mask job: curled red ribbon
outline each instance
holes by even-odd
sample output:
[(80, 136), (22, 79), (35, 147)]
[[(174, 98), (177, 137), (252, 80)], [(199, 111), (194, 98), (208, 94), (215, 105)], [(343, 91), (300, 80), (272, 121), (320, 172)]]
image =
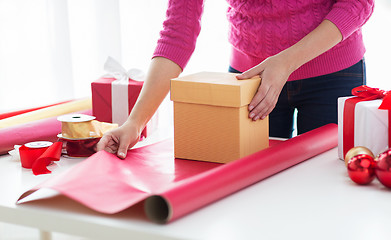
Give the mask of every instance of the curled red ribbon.
[(388, 132), (388, 145), (391, 146), (391, 91), (387, 91), (377, 88), (373, 88), (363, 85), (352, 89), (352, 94), (357, 97), (350, 98), (345, 101), (344, 113), (343, 124), (343, 151), (344, 157), (348, 150), (354, 147), (354, 117), (355, 107), (358, 102), (364, 101), (368, 101), (378, 99), (383, 99), (381, 104), (377, 109), (388, 110), (388, 121), (389, 125)]
[(62, 150), (62, 142), (56, 142), (49, 146), (41, 147), (31, 147), (27, 144), (23, 145), (19, 149), (20, 156), (22, 167), (27, 168), (31, 168), (34, 174), (37, 175), (50, 173), (52, 172), (45, 167), (53, 161), (57, 161), (60, 159)]
[(377, 99), (381, 99), (385, 97), (388, 92), (380, 89), (378, 88), (372, 88), (365, 85), (363, 85), (352, 89), (352, 94), (357, 97), (362, 98), (362, 101), (365, 101)]

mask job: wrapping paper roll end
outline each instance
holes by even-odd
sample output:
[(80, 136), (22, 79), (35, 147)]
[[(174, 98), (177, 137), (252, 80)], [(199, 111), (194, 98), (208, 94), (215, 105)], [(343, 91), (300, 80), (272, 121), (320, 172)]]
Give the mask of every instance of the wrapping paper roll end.
[(151, 221), (162, 224), (169, 222), (173, 215), (172, 210), (173, 209), (168, 200), (162, 196), (158, 195), (154, 195), (149, 197), (145, 200), (144, 207), (144, 209), (147, 216)]

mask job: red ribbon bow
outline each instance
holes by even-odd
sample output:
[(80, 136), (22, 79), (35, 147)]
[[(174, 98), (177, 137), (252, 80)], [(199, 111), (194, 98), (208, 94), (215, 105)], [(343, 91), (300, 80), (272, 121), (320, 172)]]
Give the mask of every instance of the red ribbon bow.
[(343, 151), (344, 157), (348, 150), (354, 147), (354, 117), (355, 105), (359, 102), (364, 101), (368, 101), (378, 99), (383, 99), (381, 104), (377, 109), (388, 110), (389, 132), (388, 130), (389, 147), (391, 144), (391, 91), (385, 91), (378, 88), (373, 88), (363, 85), (352, 89), (352, 94), (357, 98), (351, 98), (346, 100), (344, 109), (343, 126)]
[(385, 91), (378, 88), (372, 88), (365, 85), (363, 85), (352, 89), (352, 94), (357, 97), (361, 98), (360, 101), (366, 101), (378, 99), (383, 99), (382, 103), (379, 107), (379, 109), (391, 110), (391, 91)]

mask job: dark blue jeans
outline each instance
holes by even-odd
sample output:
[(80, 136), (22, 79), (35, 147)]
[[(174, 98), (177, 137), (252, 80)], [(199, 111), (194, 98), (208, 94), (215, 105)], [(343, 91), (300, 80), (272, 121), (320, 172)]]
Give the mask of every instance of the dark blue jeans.
[[(329, 123), (337, 123), (337, 101), (338, 97), (347, 96), (351, 96), (351, 90), (355, 87), (366, 84), (365, 61), (361, 60), (356, 64), (346, 69), (334, 73), (316, 77), (292, 81), (287, 82), (283, 88), (280, 95), (276, 106), (269, 116), (269, 135), (273, 137), (291, 138), (294, 128), (293, 123), (296, 116), (295, 109), (297, 109), (297, 134), (301, 134)], [(230, 67), (229, 72), (239, 73), (240, 72)]]

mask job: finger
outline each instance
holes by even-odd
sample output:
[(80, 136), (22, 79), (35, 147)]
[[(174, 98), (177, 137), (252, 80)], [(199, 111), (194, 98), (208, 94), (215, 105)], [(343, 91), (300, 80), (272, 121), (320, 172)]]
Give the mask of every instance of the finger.
[(263, 101), (254, 108), (253, 111), (250, 112), (249, 117), (254, 121), (255, 121), (263, 117), (266, 112), (267, 112), (269, 108), (268, 104), (265, 103), (265, 101)]
[(270, 93), (270, 95), (266, 97), (250, 112), (251, 118), (255, 121), (259, 119), (265, 119), (267, 115), (269, 115), (274, 108), (276, 104), (277, 100), (275, 94)]
[(104, 135), (97, 144), (96, 146), (96, 150), (99, 151), (105, 149), (109, 142), (111, 138), (109, 137), (111, 136), (105, 135)]
[(255, 121), (259, 119), (263, 120), (264, 119), (269, 115), (274, 108), (275, 107), (271, 106), (267, 108), (264, 108), (262, 112), (260, 113), (259, 114), (257, 118), (253, 120)]
[(236, 77), (238, 80), (242, 80), (251, 78), (255, 76), (259, 76), (262, 73), (263, 69), (261, 64), (260, 64), (240, 74), (236, 75)]
[(117, 156), (122, 159), (124, 159), (126, 156), (129, 145), (130, 144), (124, 143), (123, 139), (120, 143), (119, 148), (118, 146)]
[(103, 149), (106, 151), (110, 153), (117, 153), (118, 148), (117, 144), (111, 144), (107, 146)]
[(138, 136), (135, 141), (131, 142), (128, 146), (127, 149), (129, 149), (133, 147), (138, 141), (139, 143), (140, 137), (141, 136)]
[(269, 90), (268, 86), (263, 85), (259, 87), (256, 93), (253, 98), (249, 104), (248, 109), (250, 112), (249, 117), (252, 118), (256, 115), (257, 112), (254, 112), (252, 115), (251, 113), (254, 109), (254, 108), (260, 104), (267, 95)]

